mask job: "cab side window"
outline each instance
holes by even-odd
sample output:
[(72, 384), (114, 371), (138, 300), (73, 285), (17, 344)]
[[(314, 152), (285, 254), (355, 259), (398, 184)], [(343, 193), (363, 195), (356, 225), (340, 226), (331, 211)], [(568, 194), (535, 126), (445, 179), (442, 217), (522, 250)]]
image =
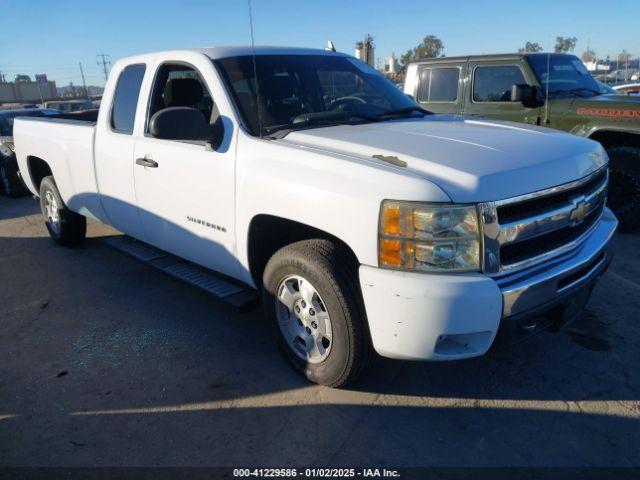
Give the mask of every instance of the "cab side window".
[(136, 109), (138, 101), (141, 85), (144, 77), (146, 66), (140, 64), (125, 66), (119, 77), (114, 96), (113, 105), (111, 115), (111, 126), (114, 131), (125, 134), (132, 134), (134, 125)]
[(147, 132), (149, 121), (154, 114), (163, 109), (173, 107), (189, 107), (200, 111), (203, 115), (207, 122), (211, 122), (215, 109), (212, 97), (204, 81), (198, 71), (189, 66), (181, 64), (164, 64), (159, 69), (156, 75), (150, 103), (147, 121)]
[(526, 84), (522, 71), (516, 66), (493, 66), (481, 67), (475, 68), (473, 82), (473, 102), (511, 102), (511, 87), (516, 84)]
[(454, 102), (457, 100), (460, 71), (458, 67), (447, 67), (445, 68), (430, 68), (423, 70), (420, 76), (420, 82), (418, 90), (418, 102)]

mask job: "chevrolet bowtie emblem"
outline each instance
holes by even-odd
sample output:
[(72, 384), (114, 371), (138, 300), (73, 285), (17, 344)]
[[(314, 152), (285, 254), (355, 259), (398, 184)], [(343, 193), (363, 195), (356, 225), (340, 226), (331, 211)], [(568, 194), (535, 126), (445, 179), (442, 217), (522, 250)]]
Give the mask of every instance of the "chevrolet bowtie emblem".
[(581, 224), (584, 220), (587, 213), (587, 203), (584, 197), (581, 197), (573, 200), (573, 208), (570, 215), (570, 226), (574, 227)]

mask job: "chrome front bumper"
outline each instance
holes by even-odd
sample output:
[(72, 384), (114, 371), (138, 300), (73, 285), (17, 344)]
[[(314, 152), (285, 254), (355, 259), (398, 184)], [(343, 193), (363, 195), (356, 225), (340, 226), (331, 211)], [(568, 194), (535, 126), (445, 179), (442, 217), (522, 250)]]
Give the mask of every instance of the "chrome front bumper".
[(617, 217), (606, 207), (598, 224), (577, 248), (561, 256), (534, 267), (495, 279), (502, 293), (503, 302), (501, 326), (506, 330), (519, 329), (523, 335), (547, 327), (543, 322), (531, 322), (533, 318), (547, 314), (553, 310), (560, 316), (564, 316), (562, 311), (568, 304), (573, 308), (571, 300), (582, 295), (585, 302), (592, 287), (606, 270), (612, 259), (610, 243), (618, 224)]
[[(373, 346), (380, 355), (391, 358), (434, 361), (463, 359), (483, 355), (499, 337), (506, 337), (513, 341), (539, 331), (567, 317), (567, 311), (579, 312), (592, 288), (611, 260), (611, 253), (608, 247), (617, 226), (617, 221), (612, 213), (605, 207), (601, 219), (574, 249), (554, 258), (525, 269), (494, 276), (480, 273), (425, 274), (421, 272), (406, 272), (361, 265), (359, 269), (360, 282)], [(512, 331), (517, 335), (506, 335)]]

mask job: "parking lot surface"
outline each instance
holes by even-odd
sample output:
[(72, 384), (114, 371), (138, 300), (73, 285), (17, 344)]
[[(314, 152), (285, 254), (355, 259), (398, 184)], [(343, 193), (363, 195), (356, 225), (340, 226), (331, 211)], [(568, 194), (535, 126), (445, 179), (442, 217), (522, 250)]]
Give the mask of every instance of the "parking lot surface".
[(519, 346), (492, 351), (484, 357), (457, 363), (412, 363), (375, 358), (361, 381), (346, 390), (336, 390), (310, 385), (286, 364), (259, 309), (241, 315), (226, 305), (106, 245), (103, 238), (119, 234), (102, 224), (90, 223), (88, 241), (75, 250), (59, 247), (49, 239), (36, 202), (30, 198), (0, 200), (0, 464), (7, 466), (343, 466), (640, 466), (640, 235), (619, 236), (615, 242), (616, 256), (610, 269), (595, 290), (584, 316), (566, 332), (541, 334)]

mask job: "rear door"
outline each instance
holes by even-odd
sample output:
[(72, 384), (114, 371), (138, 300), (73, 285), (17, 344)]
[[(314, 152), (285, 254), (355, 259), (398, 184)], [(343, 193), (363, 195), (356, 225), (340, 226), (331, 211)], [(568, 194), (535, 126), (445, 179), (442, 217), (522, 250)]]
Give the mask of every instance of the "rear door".
[(100, 199), (110, 222), (115, 228), (136, 238), (141, 238), (143, 234), (138, 215), (134, 187), (133, 172), (134, 149), (136, 140), (133, 134), (137, 107), (144, 76), (147, 68), (144, 63), (124, 66), (119, 73), (115, 67), (112, 75), (117, 78), (111, 105), (105, 105), (105, 111), (101, 111), (96, 133), (94, 156)]
[(463, 110), (464, 75), (466, 66), (466, 62), (463, 61), (454, 63), (419, 65), (418, 70), (418, 84), (416, 89), (415, 98), (424, 108), (435, 113), (452, 114), (461, 114)]
[(527, 108), (520, 102), (511, 102), (511, 89), (514, 84), (522, 84), (535, 85), (535, 78), (530, 78), (531, 74), (518, 60), (501, 60), (497, 61), (469, 61), (469, 71), (470, 85), (466, 90), (464, 111), (465, 115), (486, 117), (517, 122), (536, 124), (539, 120), (540, 108)]
[(172, 107), (188, 107), (198, 109), (209, 121), (214, 121), (218, 114), (216, 102), (221, 93), (215, 93), (209, 85), (221, 86), (211, 62), (199, 62), (195, 58), (193, 63), (168, 60), (159, 62), (150, 91), (145, 122), (140, 123), (141, 128), (135, 148), (135, 159), (147, 159), (153, 166), (133, 165), (137, 203), (146, 241), (174, 254), (231, 276), (239, 276), (239, 267), (235, 253), (234, 207), (235, 203), (235, 150), (232, 146), (234, 128), (226, 122), (225, 136), (220, 147), (214, 150), (204, 142), (168, 140), (151, 137), (148, 128), (150, 118), (161, 109)]

